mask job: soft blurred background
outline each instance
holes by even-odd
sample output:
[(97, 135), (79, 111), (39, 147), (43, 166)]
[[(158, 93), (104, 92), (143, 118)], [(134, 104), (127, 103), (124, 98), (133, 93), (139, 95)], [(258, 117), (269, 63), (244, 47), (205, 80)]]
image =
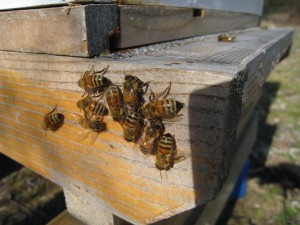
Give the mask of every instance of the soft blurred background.
[[(277, 225), (300, 225), (300, 219), (300, 0), (265, 0), (264, 15), (261, 22), (262, 28), (275, 27), (294, 27), (295, 31), (294, 40), (289, 56), (281, 61), (275, 68), (264, 85), (263, 94), (257, 108), (260, 116), (259, 132), (257, 140), (250, 155), (250, 167), (247, 184), (247, 192), (244, 198), (229, 200), (218, 223), (233, 225), (239, 224), (260, 225), (272, 224)], [(5, 177), (0, 180), (0, 225), (34, 225), (45, 224), (65, 208), (62, 190), (56, 185), (27, 169), (15, 164), (17, 171), (9, 174), (0, 173), (0, 177)], [(5, 157), (0, 156), (0, 163), (5, 163)]]

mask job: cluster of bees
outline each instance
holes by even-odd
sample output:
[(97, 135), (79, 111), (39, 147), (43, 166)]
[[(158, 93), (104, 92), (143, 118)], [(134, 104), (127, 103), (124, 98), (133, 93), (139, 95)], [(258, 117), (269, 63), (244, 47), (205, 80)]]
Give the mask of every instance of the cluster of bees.
[[(179, 112), (183, 107), (184, 104), (172, 98), (167, 98), (171, 88), (171, 82), (166, 89), (161, 92), (156, 94), (150, 89), (149, 101), (145, 102), (144, 95), (148, 89), (150, 82), (145, 82), (133, 75), (126, 74), (121, 87), (113, 83), (111, 80), (104, 76), (108, 70), (108, 66), (100, 71), (95, 71), (94, 68), (85, 72), (78, 81), (78, 86), (84, 89), (85, 93), (77, 103), (77, 107), (81, 110), (83, 110), (84, 116), (79, 115), (80, 119), (79, 124), (84, 128), (96, 133), (100, 133), (107, 130), (103, 118), (110, 113), (114, 121), (118, 122), (122, 126), (124, 139), (129, 142), (133, 142), (138, 143), (140, 149), (143, 154), (151, 154), (156, 156), (156, 167), (160, 170), (168, 170), (173, 167), (174, 163), (181, 161), (184, 156), (177, 156), (177, 152), (176, 141), (174, 135), (165, 132), (165, 126), (163, 121), (173, 119), (180, 116)], [(63, 121), (63, 115), (56, 112), (56, 106), (53, 110), (45, 115), (43, 129), (57, 130)]]

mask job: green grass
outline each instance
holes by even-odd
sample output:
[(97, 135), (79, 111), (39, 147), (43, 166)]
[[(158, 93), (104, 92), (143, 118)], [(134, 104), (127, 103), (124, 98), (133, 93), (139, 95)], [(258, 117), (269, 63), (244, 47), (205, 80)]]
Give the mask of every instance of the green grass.
[(267, 202), (272, 202), (276, 196), (281, 195), (282, 193), (282, 189), (280, 187), (276, 186), (272, 186), (267, 188), (267, 192), (265, 196)]
[(284, 207), (281, 213), (275, 216), (275, 220), (278, 224), (283, 225), (298, 225), (298, 223), (293, 221), (296, 221), (298, 218), (299, 220), (300, 208), (294, 207), (289, 205)]
[[(277, 132), (281, 132), (280, 127), (284, 127), (289, 125), (293, 127), (293, 132), (299, 132), (294, 134), (299, 136), (300, 128), (300, 28), (298, 28), (295, 33), (292, 48), (289, 56), (277, 65), (269, 77), (268, 82), (276, 82), (280, 84), (278, 93), (273, 100), (273, 104), (281, 104), (285, 105), (285, 109), (271, 110), (267, 118), (267, 122), (272, 124), (275, 118), (279, 119), (279, 127), (276, 131), (275, 137), (281, 135)], [(299, 137), (295, 146), (294, 147), (300, 148), (300, 137)]]

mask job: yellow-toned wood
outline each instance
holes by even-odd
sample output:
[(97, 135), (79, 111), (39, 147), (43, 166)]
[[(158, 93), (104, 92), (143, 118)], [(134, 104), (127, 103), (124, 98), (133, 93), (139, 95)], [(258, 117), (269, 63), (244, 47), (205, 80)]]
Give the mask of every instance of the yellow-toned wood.
[(84, 225), (84, 224), (72, 216), (65, 210), (66, 211), (64, 211), (48, 223), (46, 224), (49, 225)]
[[(276, 40), (270, 42), (270, 31), (258, 31), (251, 35), (251, 40), (265, 40), (268, 44), (260, 44), (260, 48), (243, 48), (247, 43), (246, 34), (239, 34), (240, 42), (217, 45), (216, 36), (209, 37), (205, 40), (194, 39), (163, 50), (122, 59), (99, 58), (92, 59), (0, 52), (0, 152), (43, 175), (86, 200), (91, 201), (92, 205), (101, 207), (120, 217), (137, 224), (147, 224), (166, 218), (207, 202), (216, 196), (228, 175), (233, 153), (236, 132), (244, 97), (249, 98), (246, 94), (252, 92), (244, 90), (253, 86), (245, 77), (256, 74), (257, 68), (253, 62), (258, 59), (266, 62), (264, 71), (271, 69), (272, 61), (286, 50), (284, 43), (290, 43), (291, 32), (283, 30)], [(75, 114), (80, 112), (76, 104), (84, 92), (76, 83), (85, 70), (90, 70), (93, 65), (97, 71), (109, 65), (109, 69), (106, 76), (118, 85), (122, 84), (125, 73), (137, 76), (144, 81), (150, 81), (150, 88), (156, 93), (162, 91), (172, 82), (170, 96), (184, 103), (181, 120), (166, 124), (166, 131), (175, 135), (179, 154), (188, 155), (187, 159), (175, 165), (167, 174), (163, 170), (161, 179), (160, 173), (155, 167), (155, 157), (142, 155), (137, 144), (124, 141), (121, 125), (108, 116), (103, 120), (107, 123), (108, 131), (100, 133), (93, 143), (96, 133), (89, 134), (78, 123), (78, 118)], [(56, 106), (59, 113), (65, 114), (65, 121), (61, 128), (55, 132), (42, 130), (43, 116)], [(229, 59), (225, 62), (220, 52), (226, 51)], [(277, 52), (264, 58), (264, 52)], [(240, 54), (245, 56), (237, 61), (235, 56)], [(147, 93), (144, 99), (149, 99)]]

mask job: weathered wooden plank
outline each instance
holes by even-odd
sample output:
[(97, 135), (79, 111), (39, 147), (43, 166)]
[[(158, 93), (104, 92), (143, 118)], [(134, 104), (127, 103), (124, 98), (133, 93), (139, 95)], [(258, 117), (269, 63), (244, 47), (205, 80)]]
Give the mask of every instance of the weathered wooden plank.
[(257, 26), (259, 22), (259, 16), (255, 15), (238, 13), (207, 10), (199, 10), (197, 11), (190, 8), (163, 7), (155, 6), (124, 6), (120, 5), (119, 10), (120, 32), (118, 36), (112, 38), (112, 48), (125, 48), (170, 40), (180, 39), (199, 35), (215, 33), (237, 29)]
[(46, 224), (49, 225), (83, 225), (83, 223), (78, 220), (70, 215), (66, 210), (64, 211), (48, 223)]
[(119, 2), (122, 4), (148, 5), (170, 6), (177, 7), (195, 8), (217, 10), (224, 11), (239, 12), (251, 14), (262, 15), (263, 5), (263, 0), (255, 0), (251, 1), (243, 0), (229, 0), (225, 1), (221, 0), (217, 0), (213, 1), (209, 0), (188, 0), (184, 1), (180, 0), (120, 0)]
[(213, 1), (205, 0), (183, 1), (175, 0), (177, 1), (163, 0), (156, 1), (150, 0), (137, 1), (135, 0), (124, 0), (120, 1), (112, 0), (33, 0), (29, 1), (11, 0), (10, 1), (0, 0), (0, 9), (11, 9), (27, 7), (43, 7), (52, 5), (56, 5), (70, 3), (108, 3), (129, 4), (152, 5), (156, 5), (177, 7), (194, 8), (199, 9), (199, 8), (215, 10), (219, 10), (237, 12), (241, 12), (251, 14), (261, 15), (263, 7), (263, 0), (254, 0), (250, 1), (244, 0), (232, 0), (225, 2), (221, 0)]
[(61, 5), (74, 4), (85, 4), (90, 3), (88, 4), (97, 3), (102, 3), (104, 4), (113, 3), (116, 1), (110, 0), (62, 0), (32, 0), (28, 1), (18, 0), (9, 0), (11, 1), (0, 0), (0, 10), (8, 10), (24, 8), (30, 8), (45, 7)]
[(258, 112), (253, 110), (249, 113), (252, 114), (243, 128), (243, 131), (238, 138), (237, 145), (237, 149), (234, 155), (230, 174), (227, 181), (226, 181), (216, 199), (212, 200), (212, 201), (205, 205), (199, 206), (193, 209), (184, 212), (167, 219), (151, 224), (154, 225), (167, 225), (180, 224), (211, 225), (215, 224), (227, 201), (238, 178), (239, 174), (252, 147), (255, 142), (257, 134), (258, 120)]
[[(238, 32), (236, 41), (231, 43), (221, 43), (217, 41), (217, 35), (196, 38), (132, 50), (124, 53), (117, 53), (94, 59), (7, 52), (0, 52), (0, 129), (0, 152), (47, 177), (73, 193), (82, 197), (93, 205), (105, 208), (114, 214), (136, 224), (152, 223), (206, 203), (215, 197), (228, 176), (235, 147), (236, 135), (243, 105), (251, 101), (251, 77), (261, 68), (253, 66), (263, 64), (261, 76), (266, 77), (277, 57), (283, 55), (291, 43), (293, 33), (291, 29), (268, 30), (252, 29)], [(154, 168), (155, 158), (151, 156), (146, 157), (138, 150), (138, 145), (125, 141), (122, 135), (122, 127), (108, 116), (105, 120), (109, 131), (100, 134), (94, 143), (89, 143), (93, 139), (92, 134), (83, 141), (80, 134), (83, 130), (74, 120), (74, 112), (79, 112), (75, 104), (83, 93), (76, 83), (84, 71), (90, 70), (93, 65), (98, 71), (109, 64), (109, 69), (106, 76), (120, 86), (126, 73), (134, 75), (145, 81), (150, 81), (150, 88), (156, 93), (166, 88), (171, 80), (172, 84), (170, 95), (184, 103), (182, 120), (166, 126), (167, 131), (176, 136), (178, 151), (190, 156), (185, 160), (176, 164), (168, 173), (167, 179), (164, 172), (162, 180), (158, 170)], [(57, 104), (59, 112), (65, 114), (65, 124), (56, 132), (46, 132), (41, 129), (44, 114), (52, 109)]]
[(89, 57), (97, 55), (110, 48), (109, 43), (109, 37), (111, 32), (116, 28), (117, 6), (113, 5), (86, 5), (84, 6), (75, 6), (66, 11), (62, 7), (52, 8), (24, 10), (0, 12), (0, 50), (40, 53), (45, 53), (57, 55), (64, 55)]

